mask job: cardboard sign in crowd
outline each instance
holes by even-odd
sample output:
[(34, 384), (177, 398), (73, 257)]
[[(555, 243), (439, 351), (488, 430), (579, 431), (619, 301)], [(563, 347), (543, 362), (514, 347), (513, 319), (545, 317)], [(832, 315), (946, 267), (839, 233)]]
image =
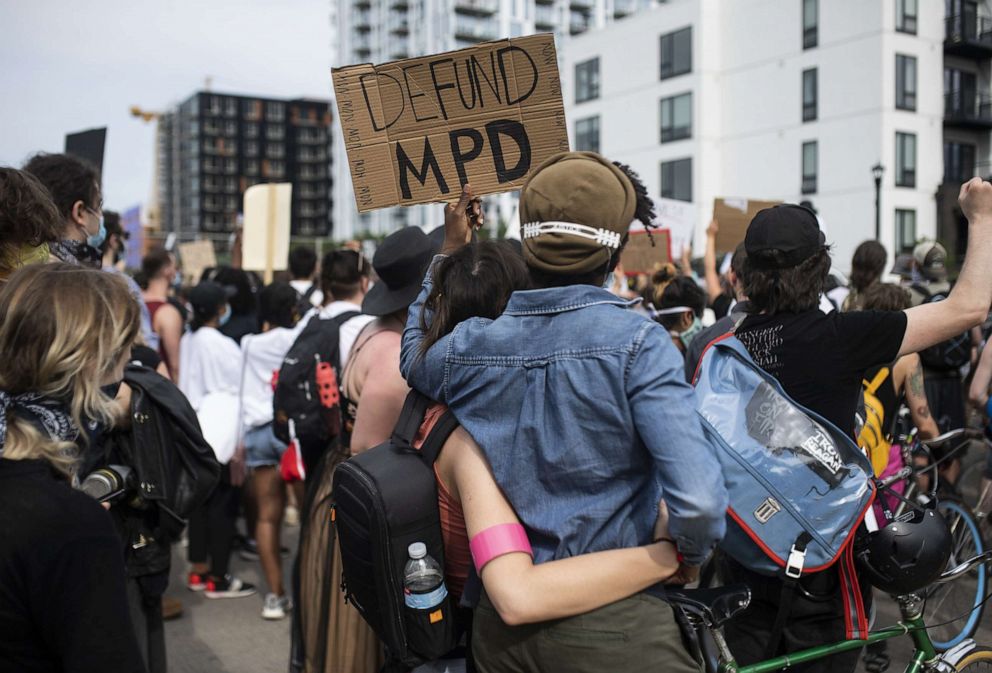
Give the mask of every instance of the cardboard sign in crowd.
[(569, 149), (565, 116), (553, 34), (540, 34), (526, 37), (489, 42), (451, 52), (376, 65), (362, 64), (333, 70), (332, 76), (358, 211), (365, 212), (383, 207), (453, 200), (460, 194), (462, 184), (470, 183), (478, 195), (518, 189), (532, 170), (550, 156)]

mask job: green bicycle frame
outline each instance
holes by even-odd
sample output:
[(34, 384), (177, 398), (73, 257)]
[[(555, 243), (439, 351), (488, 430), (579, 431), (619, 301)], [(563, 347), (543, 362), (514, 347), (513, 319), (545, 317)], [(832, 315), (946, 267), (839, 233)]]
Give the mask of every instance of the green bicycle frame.
[(848, 640), (815, 647), (771, 659), (754, 664), (741, 667), (734, 661), (722, 662), (718, 669), (719, 673), (769, 673), (789, 668), (794, 665), (817, 660), (839, 653), (860, 649), (869, 644), (890, 639), (907, 634), (912, 638), (915, 647), (912, 662), (906, 667), (906, 673), (919, 673), (924, 664), (935, 659), (937, 654), (929, 637), (922, 616), (912, 619), (908, 619), (894, 626), (869, 634), (868, 639)]

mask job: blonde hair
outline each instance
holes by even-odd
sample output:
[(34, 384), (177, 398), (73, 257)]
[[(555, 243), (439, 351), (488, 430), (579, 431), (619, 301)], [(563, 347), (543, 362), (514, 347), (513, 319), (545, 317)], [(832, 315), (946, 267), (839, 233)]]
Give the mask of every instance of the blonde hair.
[(665, 288), (675, 280), (679, 276), (679, 272), (676, 266), (671, 263), (665, 263), (658, 268), (653, 275), (651, 280), (653, 288), (653, 302), (655, 306), (659, 306), (663, 296)]
[[(77, 428), (83, 429), (83, 419), (112, 424), (114, 409), (112, 400), (100, 391), (101, 383), (114, 373), (128, 355), (139, 329), (139, 308), (122, 278), (110, 273), (62, 263), (31, 265), (12, 274), (0, 293), (0, 389), (12, 395), (35, 393), (47, 398), (64, 400)], [(8, 411), (7, 437), (3, 447), (3, 458), (15, 460), (44, 459), (67, 475), (72, 474), (77, 456), (73, 442), (52, 440), (29, 422), (18, 417), (14, 407)]]

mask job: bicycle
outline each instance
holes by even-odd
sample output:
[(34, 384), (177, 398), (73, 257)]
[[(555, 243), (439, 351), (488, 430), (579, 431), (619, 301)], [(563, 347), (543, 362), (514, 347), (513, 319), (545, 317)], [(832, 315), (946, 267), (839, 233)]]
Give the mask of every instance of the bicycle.
[[(910, 637), (914, 645), (912, 660), (906, 668), (906, 673), (968, 673), (992, 672), (992, 648), (980, 646), (969, 638), (940, 654), (929, 635), (923, 616), (927, 601), (919, 592), (897, 597), (901, 618), (897, 625), (869, 633), (866, 639), (844, 640), (811, 648), (748, 665), (738, 665), (723, 636), (723, 625), (747, 608), (750, 603), (750, 590), (743, 584), (709, 589), (667, 590), (669, 602), (681, 608), (697, 637), (697, 656), (702, 662), (706, 673), (770, 673), (844, 652), (860, 649), (871, 643), (884, 641), (904, 635)], [(992, 560), (992, 550), (978, 555), (943, 573), (934, 584), (950, 584)]]
[[(904, 480), (907, 484), (904, 495), (898, 497), (899, 503), (893, 514), (883, 500), (882, 505), (888, 519), (898, 519), (917, 500), (930, 501), (936, 499), (936, 508), (944, 517), (950, 530), (953, 542), (948, 567), (956, 567), (962, 560), (983, 554), (986, 550), (978, 521), (952, 485), (940, 483), (938, 477), (940, 465), (953, 459), (975, 439), (982, 438), (982, 432), (968, 429), (960, 429), (945, 433), (931, 440), (923, 441), (916, 439), (914, 430), (900, 438), (903, 449), (904, 467), (897, 473), (879, 482), (879, 498), (885, 498), (893, 485)], [(938, 627), (931, 627), (930, 635), (936, 648), (943, 651), (952, 649), (974, 634), (981, 621), (988, 578), (988, 569), (980, 563), (963, 581), (952, 584), (938, 584), (922, 590), (921, 595), (932, 607)], [(929, 460), (926, 466), (916, 466), (912, 460), (917, 447), (931, 456), (934, 452), (944, 454), (937, 460)], [(918, 482), (920, 476), (927, 476), (933, 480), (929, 493), (921, 495)], [(964, 619), (964, 626), (957, 626)]]

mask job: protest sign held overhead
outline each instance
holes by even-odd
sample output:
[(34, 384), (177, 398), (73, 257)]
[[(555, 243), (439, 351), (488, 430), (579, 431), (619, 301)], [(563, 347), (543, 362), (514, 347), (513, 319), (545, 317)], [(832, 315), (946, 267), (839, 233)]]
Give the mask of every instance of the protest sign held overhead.
[(621, 255), (621, 262), (624, 272), (628, 275), (643, 274), (651, 274), (658, 270), (664, 265), (672, 261), (672, 231), (665, 228), (652, 228), (650, 236), (642, 226), (631, 226), (628, 242)]
[(780, 201), (772, 201), (750, 200), (742, 198), (718, 198), (714, 200), (713, 217), (719, 224), (719, 229), (716, 239), (716, 250), (718, 254), (732, 253), (740, 243), (744, 241), (747, 228), (754, 216), (761, 210), (780, 204)]
[(333, 79), (339, 114), (359, 213), (390, 206), (444, 201), (458, 198), (462, 184), (470, 183), (477, 195), (518, 189), (532, 170), (550, 156), (569, 149), (553, 34), (538, 35), (483, 43), (470, 48), (424, 57), (395, 61), (376, 66), (367, 63), (333, 70)]

